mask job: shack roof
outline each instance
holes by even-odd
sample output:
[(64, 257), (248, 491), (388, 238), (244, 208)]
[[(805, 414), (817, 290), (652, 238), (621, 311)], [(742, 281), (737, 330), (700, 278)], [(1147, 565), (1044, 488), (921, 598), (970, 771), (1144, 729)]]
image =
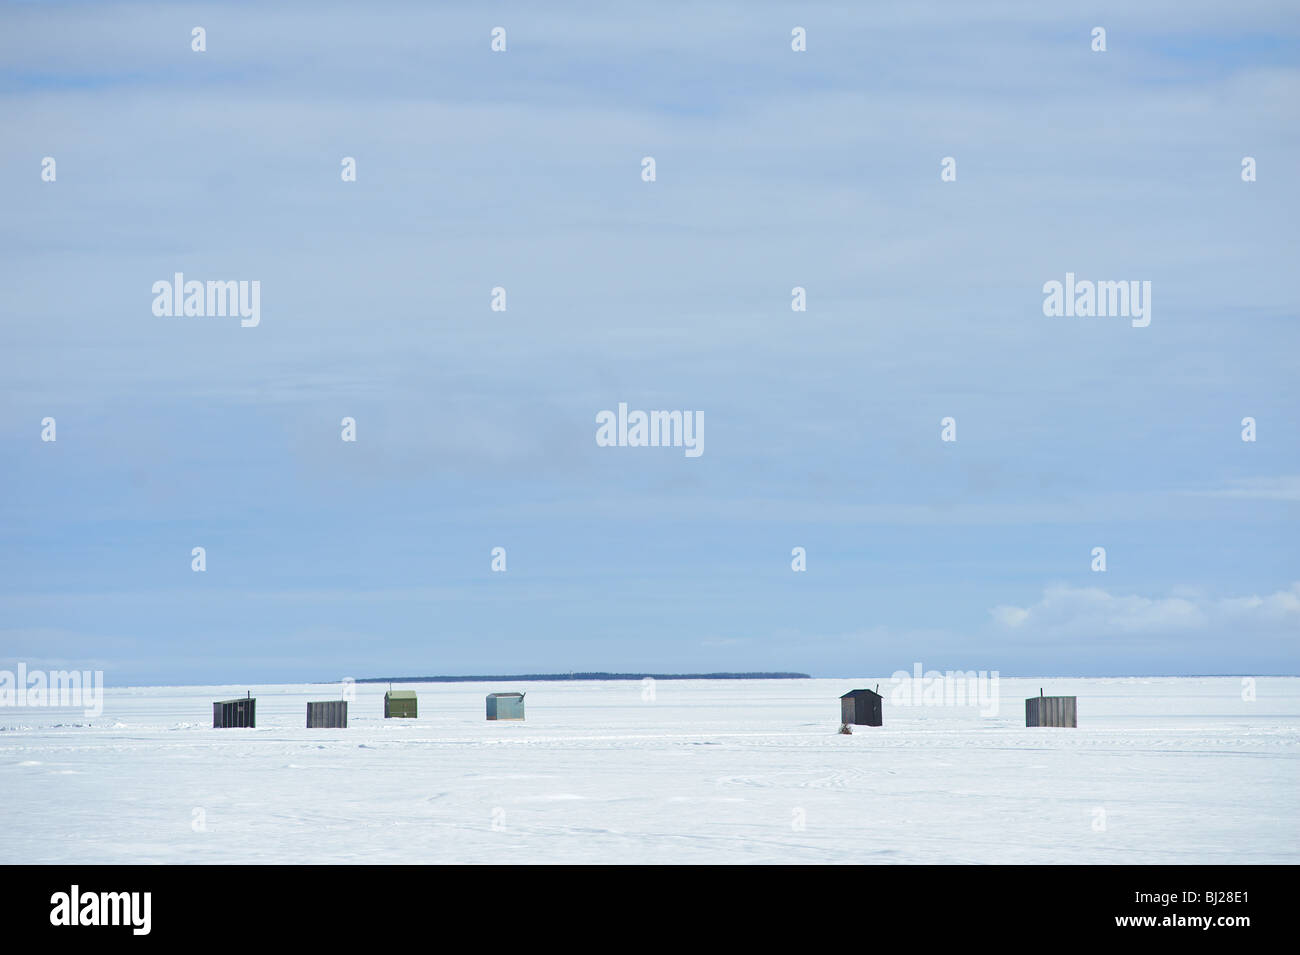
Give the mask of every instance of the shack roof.
[(867, 695), (879, 697), (879, 694), (869, 689), (856, 689), (848, 692), (839, 698), (842, 699), (857, 698), (864, 695)]

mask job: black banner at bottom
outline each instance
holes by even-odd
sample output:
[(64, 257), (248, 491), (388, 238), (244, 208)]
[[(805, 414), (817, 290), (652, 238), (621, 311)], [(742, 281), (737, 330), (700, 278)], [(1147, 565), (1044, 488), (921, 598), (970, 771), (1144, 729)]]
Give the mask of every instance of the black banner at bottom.
[(74, 936), (77, 943), (102, 939), (225, 942), (287, 937), (304, 944), (376, 939), (390, 933), (427, 932), (432, 925), (477, 925), (494, 936), (507, 931), (517, 940), (531, 926), (542, 940), (556, 932), (665, 931), (701, 924), (706, 938), (725, 928), (731, 937), (825, 920), (827, 929), (848, 920), (874, 934), (898, 930), (944, 933), (946, 926), (968, 940), (973, 926), (1002, 942), (1124, 935), (1185, 940), (1195, 936), (1227, 943), (1249, 939), (1258, 929), (1283, 929), (1279, 882), (1293, 874), (1285, 867), (848, 867), (819, 872), (789, 867), (703, 868), (689, 875), (664, 867), (558, 867), (540, 871), (503, 860), (499, 866), (459, 867), (455, 873), (414, 866), (80, 867), (7, 867), (12, 881), (2, 904), (6, 929), (20, 937)]

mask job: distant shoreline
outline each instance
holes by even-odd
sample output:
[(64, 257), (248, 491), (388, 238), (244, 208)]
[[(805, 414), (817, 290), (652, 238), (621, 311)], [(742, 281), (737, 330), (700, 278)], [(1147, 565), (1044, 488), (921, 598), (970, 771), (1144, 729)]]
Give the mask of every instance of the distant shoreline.
[(638, 681), (646, 679), (665, 680), (754, 680), (793, 679), (811, 679), (809, 674), (788, 672), (716, 673), (684, 674), (576, 672), (564, 674), (471, 675), (460, 676), (452, 675), (370, 678), (356, 679), (354, 683), (431, 683), (581, 681)]

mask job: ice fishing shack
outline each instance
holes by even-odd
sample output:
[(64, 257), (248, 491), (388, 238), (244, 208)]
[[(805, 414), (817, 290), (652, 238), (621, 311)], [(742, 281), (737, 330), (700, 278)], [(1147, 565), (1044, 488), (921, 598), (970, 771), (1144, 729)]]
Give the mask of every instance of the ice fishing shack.
[(868, 689), (855, 689), (841, 696), (841, 721), (843, 725), (882, 726), (882, 697), (875, 691)]
[(255, 709), (256, 699), (251, 697), (250, 691), (246, 698), (221, 701), (214, 701), (213, 706), (213, 728), (255, 728)]
[(486, 701), (486, 720), (525, 720), (524, 699), (524, 694), (516, 692), (500, 692), (488, 694)]
[(347, 700), (331, 700), (330, 701), (308, 702), (306, 728), (347, 728)]
[(414, 691), (406, 690), (389, 690), (384, 697), (384, 718), (417, 718), (417, 696)]
[(1040, 687), (1040, 697), (1026, 699), (1026, 727), (1068, 727), (1077, 728), (1077, 696), (1061, 696), (1045, 697)]

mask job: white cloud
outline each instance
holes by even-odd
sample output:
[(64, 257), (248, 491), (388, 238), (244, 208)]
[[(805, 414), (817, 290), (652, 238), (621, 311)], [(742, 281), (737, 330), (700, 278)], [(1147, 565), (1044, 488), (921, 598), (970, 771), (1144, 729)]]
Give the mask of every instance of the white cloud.
[(996, 622), (1003, 626), (1013, 629), (1019, 627), (1029, 618), (1031, 613), (1029, 609), (1007, 606), (997, 606), (991, 612)]
[(1102, 637), (1204, 632), (1234, 633), (1292, 627), (1300, 634), (1300, 581), (1270, 595), (1252, 595), (1224, 598), (1208, 598), (1197, 593), (1160, 597), (1114, 594), (1097, 587), (1080, 588), (1060, 584), (1048, 587), (1039, 601), (1027, 607), (1000, 605), (989, 611), (996, 625), (1005, 630), (1047, 637)]
[(1190, 492), (1199, 496), (1240, 499), (1300, 501), (1300, 475), (1284, 475), (1273, 477), (1257, 477), (1233, 479), (1227, 482), (1226, 486), (1214, 489)]

